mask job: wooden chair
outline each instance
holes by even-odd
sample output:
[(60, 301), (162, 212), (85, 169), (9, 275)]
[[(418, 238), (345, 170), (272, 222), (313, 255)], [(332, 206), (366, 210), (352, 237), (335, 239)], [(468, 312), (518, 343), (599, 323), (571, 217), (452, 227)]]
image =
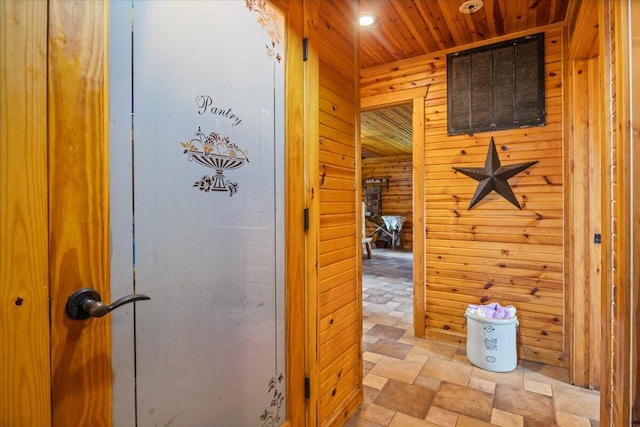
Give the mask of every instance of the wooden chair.
[(372, 251), (371, 246), (372, 237), (367, 237), (366, 232), (366, 228), (365, 224), (366, 220), (365, 211), (365, 205), (363, 201), (362, 206), (362, 244), (364, 245), (367, 255), (367, 259), (371, 259), (372, 255)]

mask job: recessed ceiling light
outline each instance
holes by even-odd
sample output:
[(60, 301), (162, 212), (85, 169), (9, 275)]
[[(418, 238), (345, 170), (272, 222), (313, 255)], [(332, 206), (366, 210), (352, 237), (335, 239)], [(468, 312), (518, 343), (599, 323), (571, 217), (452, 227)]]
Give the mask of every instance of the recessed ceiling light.
[(483, 0), (468, 0), (461, 4), (462, 5), (458, 8), (460, 12), (466, 14), (471, 14), (476, 12), (482, 8), (483, 6)]
[(369, 26), (374, 24), (378, 21), (378, 17), (376, 15), (372, 14), (362, 14), (359, 19), (359, 22), (360, 26)]

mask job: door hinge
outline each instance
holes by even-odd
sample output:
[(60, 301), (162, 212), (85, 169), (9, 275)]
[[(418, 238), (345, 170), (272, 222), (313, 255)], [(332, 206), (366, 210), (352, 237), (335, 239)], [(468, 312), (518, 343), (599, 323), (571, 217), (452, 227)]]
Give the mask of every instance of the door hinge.
[(309, 399), (311, 390), (310, 389), (310, 379), (309, 377), (305, 377), (304, 380), (304, 389), (305, 399)]
[(304, 230), (305, 232), (309, 230), (309, 208), (305, 208), (304, 211), (303, 216), (304, 214)]
[(303, 61), (306, 61), (308, 58), (308, 38), (306, 37), (304, 38), (303, 39)]

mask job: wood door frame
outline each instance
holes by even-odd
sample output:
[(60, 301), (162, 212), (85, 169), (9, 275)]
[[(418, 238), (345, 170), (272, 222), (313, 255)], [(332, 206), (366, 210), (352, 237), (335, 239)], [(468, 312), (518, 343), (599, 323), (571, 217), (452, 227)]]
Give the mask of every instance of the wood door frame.
[[(77, 322), (69, 320), (63, 312), (67, 296), (79, 287), (92, 286), (108, 299), (110, 292), (109, 253), (109, 173), (108, 2), (77, 2), (50, 0), (46, 2), (7, 1), (0, 4), (0, 23), (3, 45), (0, 61), (3, 79), (0, 85), (0, 121), (12, 126), (3, 126), (0, 135), (0, 177), (3, 193), (0, 197), (1, 267), (2, 286), (0, 343), (4, 346), (0, 359), (0, 372), (4, 379), (0, 391), (0, 425), (71, 426), (75, 425), (112, 426), (112, 383), (110, 322), (106, 318)], [(285, 199), (287, 228), (286, 243), (287, 368), (288, 418), (292, 425), (303, 425), (305, 414), (304, 383), (304, 287), (300, 285), (305, 273), (304, 256), (304, 233), (300, 214), (300, 188), (304, 188), (304, 170), (301, 166), (304, 140), (302, 105), (304, 90), (301, 51), (302, 4), (277, 0), (275, 4), (286, 13), (287, 33), (285, 174), (291, 179), (286, 179)]]
[(2, 1), (0, 7), (0, 137), (0, 379), (0, 425), (34, 425), (47, 427), (51, 425), (49, 298), (47, 151), (47, 31), (48, 11), (46, 2)]
[[(629, 324), (633, 332), (630, 345), (631, 387), (631, 423), (640, 423), (640, 297), (640, 254), (638, 253), (640, 245), (640, 198), (637, 191), (640, 187), (640, 149), (636, 149), (632, 152), (633, 157), (629, 159), (633, 173), (631, 178), (632, 187), (636, 189), (631, 201), (630, 211), (632, 228), (631, 245), (633, 253), (631, 255), (633, 276), (630, 281), (631, 288), (634, 290), (632, 294)], [(640, 5), (633, 1), (630, 5), (631, 41), (631, 82), (634, 88), (640, 88)], [(640, 147), (640, 91), (634, 90), (631, 95), (631, 107), (632, 111), (631, 122), (632, 130), (631, 143), (635, 148)]]
[(603, 371), (611, 374), (603, 377), (603, 390), (601, 394), (601, 420), (609, 420), (612, 426), (630, 425), (637, 412), (638, 397), (637, 354), (638, 318), (639, 261), (636, 252), (640, 239), (637, 227), (640, 222), (640, 208), (637, 195), (637, 186), (640, 182), (640, 156), (635, 148), (638, 144), (638, 131), (640, 118), (637, 89), (631, 91), (632, 83), (638, 83), (639, 51), (640, 27), (634, 17), (640, 15), (636, 2), (621, 2), (610, 0), (599, 4), (599, 11), (604, 25), (600, 26), (601, 49), (603, 53), (604, 99), (612, 100), (605, 105), (608, 120), (604, 134), (606, 145), (602, 161), (610, 168), (603, 180), (603, 211), (606, 215), (609, 238), (604, 259), (603, 300), (605, 351)]
[[(631, 218), (631, 258), (633, 275), (630, 280), (630, 285), (633, 290), (632, 295), (630, 315), (630, 331), (632, 338), (632, 345), (630, 349), (631, 381), (631, 421), (636, 424), (640, 423), (640, 197), (637, 193), (640, 189), (640, 147), (640, 107), (640, 90), (636, 90), (631, 93), (632, 114), (631, 119), (632, 130), (631, 145), (636, 148), (632, 150), (629, 161), (634, 172), (630, 178), (631, 190), (633, 196), (629, 207)], [(640, 88), (640, 4), (634, 2), (630, 3), (631, 40), (631, 83), (633, 87)]]
[(72, 321), (65, 314), (65, 304), (68, 296), (81, 287), (92, 287), (107, 299), (110, 294), (109, 184), (108, 85), (108, 4), (100, 2), (76, 3), (54, 0), (49, 2), (48, 82), (49, 212), (49, 235), (52, 396), (52, 425), (109, 425), (113, 423), (111, 405), (111, 323), (106, 319), (93, 319), (86, 321)]
[(286, 115), (285, 129), (285, 221), (287, 232), (285, 236), (286, 325), (287, 407), (287, 418), (292, 426), (302, 426), (306, 424), (307, 406), (304, 382), (307, 356), (305, 345), (307, 335), (306, 302), (306, 276), (308, 267), (305, 262), (305, 256), (307, 245), (304, 229), (304, 218), (302, 214), (305, 206), (304, 194), (305, 178), (308, 173), (304, 166), (306, 137), (304, 105), (308, 82), (304, 77), (304, 63), (301, 53), (303, 49), (303, 2), (288, 2), (284, 0), (278, 0), (273, 3), (286, 13), (286, 49), (285, 105)]
[(318, 244), (320, 224), (319, 213), (319, 187), (320, 179), (316, 171), (319, 163), (318, 143), (320, 134), (319, 125), (319, 65), (317, 24), (319, 19), (320, 2), (304, 2), (302, 36), (307, 42), (308, 53), (303, 70), (305, 85), (303, 109), (304, 145), (303, 166), (307, 176), (307, 181), (303, 188), (303, 214), (308, 217), (305, 247), (305, 259), (306, 271), (304, 284), (306, 289), (305, 302), (306, 329), (305, 356), (305, 376), (308, 380), (308, 409), (304, 425), (319, 426), (320, 387), (318, 338), (319, 322), (318, 315), (319, 259), (319, 249)]
[[(597, 4), (600, 83), (601, 98), (608, 101), (600, 105), (600, 114), (603, 120), (600, 132), (602, 147), (600, 159), (603, 166), (602, 183), (602, 240), (603, 244), (602, 265), (601, 322), (602, 334), (600, 416), (602, 424), (617, 426), (630, 425), (638, 405), (639, 386), (637, 369), (638, 329), (638, 291), (640, 260), (633, 254), (640, 243), (640, 235), (637, 228), (640, 223), (640, 205), (637, 197), (632, 190), (640, 185), (640, 152), (631, 148), (638, 145), (638, 128), (640, 121), (639, 95), (637, 91), (630, 92), (631, 83), (639, 83), (637, 68), (640, 64), (638, 59), (640, 52), (640, 27), (633, 18), (640, 16), (640, 8), (633, 2), (619, 2), (609, 0)], [(576, 10), (570, 10), (568, 20), (572, 26), (576, 19)], [(581, 50), (588, 46), (576, 46)]]
[(599, 388), (604, 354), (601, 350), (602, 288), (602, 269), (603, 245), (593, 241), (596, 234), (607, 236), (601, 213), (602, 199), (602, 181), (605, 169), (601, 152), (605, 144), (603, 118), (605, 114), (602, 108), (597, 108), (603, 92), (598, 24), (599, 20), (598, 9), (596, 3), (584, 3), (569, 12), (569, 25), (563, 32), (563, 40), (565, 44), (564, 71), (565, 126), (564, 151), (565, 215), (565, 296), (566, 300), (565, 319), (566, 354), (568, 361), (569, 377), (574, 384), (589, 388)]
[(412, 247), (413, 259), (413, 322), (414, 336), (418, 338), (425, 338), (426, 291), (425, 286), (425, 258), (426, 254), (425, 245), (425, 188), (424, 184), (425, 164), (425, 128), (424, 124), (425, 114), (425, 104), (428, 94), (429, 84), (427, 86), (370, 97), (361, 99), (361, 111), (370, 111), (385, 108), (389, 108), (405, 104), (412, 104), (412, 223), (413, 243)]

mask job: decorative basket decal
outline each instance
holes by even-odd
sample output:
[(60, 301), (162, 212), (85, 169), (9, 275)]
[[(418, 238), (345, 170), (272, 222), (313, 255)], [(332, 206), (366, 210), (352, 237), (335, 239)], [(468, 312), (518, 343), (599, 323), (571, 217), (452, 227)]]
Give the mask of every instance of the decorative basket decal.
[(180, 142), (184, 150), (183, 153), (188, 155), (188, 160), (193, 161), (205, 167), (217, 170), (214, 176), (205, 175), (199, 180), (194, 182), (193, 186), (204, 192), (215, 191), (229, 192), (231, 197), (238, 189), (238, 183), (225, 178), (224, 171), (229, 170), (237, 169), (250, 162), (247, 155), (247, 150), (242, 150), (226, 136), (222, 136), (215, 132), (205, 135), (199, 126), (194, 138), (186, 142)]

